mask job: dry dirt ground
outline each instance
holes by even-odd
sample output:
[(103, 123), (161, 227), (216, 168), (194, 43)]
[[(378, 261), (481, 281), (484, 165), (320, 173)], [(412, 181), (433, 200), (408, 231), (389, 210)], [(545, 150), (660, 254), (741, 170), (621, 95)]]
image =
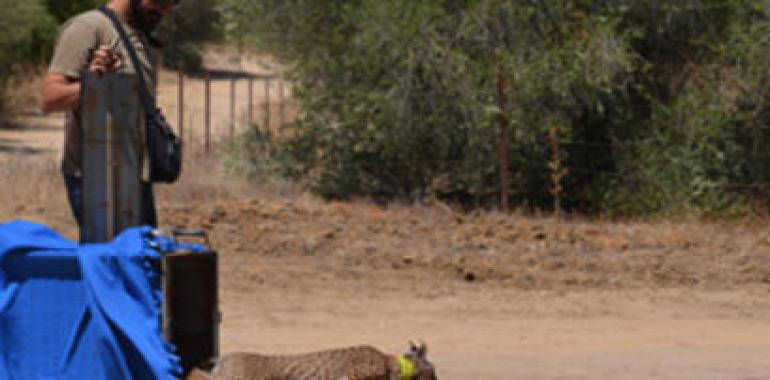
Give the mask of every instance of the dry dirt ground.
[[(190, 153), (181, 183), (157, 188), (162, 225), (200, 227), (209, 230), (221, 261), (222, 351), (299, 352), (356, 344), (370, 344), (391, 352), (401, 352), (410, 338), (427, 340), (440, 378), (452, 380), (715, 379), (770, 380), (770, 229), (765, 221), (711, 223), (692, 221), (627, 222), (623, 223), (492, 213), (461, 214), (441, 205), (394, 205), (382, 208), (363, 202), (327, 203), (281, 182), (250, 184), (222, 178), (217, 160)], [(20, 218), (43, 222), (74, 238), (74, 231), (56, 168), (61, 140), (60, 117), (41, 118), (30, 114), (0, 128), (0, 222)]]

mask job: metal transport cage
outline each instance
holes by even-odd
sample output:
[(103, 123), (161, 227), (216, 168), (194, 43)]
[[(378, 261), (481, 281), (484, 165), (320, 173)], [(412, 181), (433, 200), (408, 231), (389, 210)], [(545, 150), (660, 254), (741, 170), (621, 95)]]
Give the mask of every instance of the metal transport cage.
[[(45, 226), (29, 223), (18, 223), (4, 227), (0, 224), (0, 255), (0, 379), (126, 379), (115, 363), (135, 363), (140, 367), (124, 368), (137, 378), (152, 378), (149, 371), (168, 366), (166, 354), (158, 352), (158, 356), (139, 358), (130, 356), (142, 353), (153, 355), (157, 352), (141, 349), (154, 345), (155, 338), (162, 343), (159, 334), (163, 334), (167, 341), (175, 345), (185, 375), (194, 367), (205, 367), (218, 356), (218, 330), (221, 317), (218, 310), (217, 280), (217, 253), (212, 250), (205, 233), (201, 231), (177, 230), (172, 234), (177, 238), (201, 238), (206, 240), (206, 245), (170, 244), (170, 239), (151, 239), (150, 244), (166, 245), (156, 247), (160, 255), (149, 260), (145, 268), (138, 251), (125, 256), (114, 253), (122, 249), (137, 249), (141, 235), (132, 232), (110, 243), (79, 245), (64, 238)], [(163, 292), (158, 304), (150, 299), (146, 285)], [(113, 340), (121, 346), (112, 351), (104, 348)], [(148, 326), (148, 322), (158, 324), (156, 330)], [(146, 306), (161, 309), (148, 312)], [(130, 329), (126, 329), (125, 321), (132, 322)]]
[(163, 331), (166, 339), (176, 346), (186, 376), (193, 367), (205, 367), (219, 355), (218, 332), (221, 316), (218, 307), (218, 298), (217, 253), (213, 251), (205, 231), (177, 229), (173, 231), (174, 238), (191, 237), (205, 240), (206, 252), (176, 251), (164, 253), (161, 262), (164, 300), (163, 305)]

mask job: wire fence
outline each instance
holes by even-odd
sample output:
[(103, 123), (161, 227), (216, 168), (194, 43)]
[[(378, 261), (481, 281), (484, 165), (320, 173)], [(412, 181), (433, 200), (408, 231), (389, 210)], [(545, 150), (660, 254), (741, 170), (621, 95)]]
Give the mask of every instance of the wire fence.
[(247, 128), (258, 128), (275, 136), (283, 135), (284, 127), (296, 119), (297, 105), (291, 98), (290, 86), (279, 73), (258, 74), (245, 72), (219, 71), (186, 72), (180, 68), (172, 77), (162, 79), (173, 83), (173, 86), (162, 86), (159, 95), (159, 101), (167, 116), (177, 128), (177, 132), (188, 148), (199, 149), (206, 153), (210, 153), (215, 150), (217, 144), (235, 138)]
[[(160, 86), (159, 103), (185, 143), (186, 148), (204, 154), (215, 154), (219, 144), (237, 138), (248, 128), (256, 128), (278, 139), (291, 133), (288, 127), (298, 118), (299, 106), (292, 97), (291, 86), (280, 73), (255, 73), (232, 71), (217, 71), (189, 72), (179, 69), (170, 77), (160, 79), (175, 84), (171, 86)], [(549, 157), (539, 157), (548, 165), (556, 211), (560, 210), (559, 201), (564, 191), (561, 186), (566, 177), (604, 176), (620, 180), (627, 179), (629, 174), (605, 165), (569, 165), (559, 152), (563, 151), (590, 157), (597, 149), (620, 150), (626, 151), (634, 148), (620, 141), (576, 141), (566, 139), (552, 131), (540, 141), (553, 154)], [(499, 207), (503, 210), (509, 209), (509, 189), (512, 178), (509, 148), (505, 142), (510, 138), (510, 127), (505, 119), (505, 113), (501, 113), (499, 123), (499, 149), (497, 153), (499, 182)], [(762, 192), (767, 189), (763, 184), (749, 183), (745, 184), (727, 184), (719, 187), (723, 191), (745, 193)], [(445, 157), (442, 162), (452, 165), (469, 163), (468, 159)], [(500, 77), (499, 98), (502, 107), (506, 98)]]

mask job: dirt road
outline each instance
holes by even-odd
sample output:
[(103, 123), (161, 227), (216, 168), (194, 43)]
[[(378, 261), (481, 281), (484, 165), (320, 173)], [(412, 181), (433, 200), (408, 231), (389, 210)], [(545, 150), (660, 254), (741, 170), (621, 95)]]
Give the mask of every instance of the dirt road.
[[(768, 255), (762, 226), (716, 226), (704, 224), (619, 224), (582, 221), (563, 222), (517, 216), (506, 217), (512, 224), (498, 223), (500, 215), (465, 216), (462, 223), (452, 225), (457, 216), (446, 210), (416, 207), (380, 209), (363, 204), (328, 204), (302, 196), (291, 198), (266, 194), (256, 199), (226, 201), (194, 206), (180, 205), (165, 209), (167, 220), (206, 226), (222, 253), (223, 295), (223, 351), (250, 351), (288, 353), (366, 343), (394, 352), (404, 349), (406, 340), (420, 338), (428, 341), (442, 379), (541, 379), (562, 380), (589, 379), (770, 379), (770, 288), (766, 282)], [(465, 233), (467, 228), (483, 231), (484, 239)], [(560, 239), (583, 232), (591, 239)], [(441, 260), (449, 252), (458, 252), (449, 264)], [(477, 249), (459, 252), (451, 248), (473, 246)], [(520, 237), (510, 242), (510, 233)]]
[[(225, 181), (216, 176), (217, 162), (199, 158), (188, 164), (181, 184), (158, 188), (162, 224), (203, 227), (210, 231), (221, 256), (222, 351), (299, 352), (356, 344), (370, 344), (391, 352), (401, 352), (409, 339), (425, 339), (442, 380), (581, 380), (585, 379), (740, 380), (770, 380), (770, 230), (761, 222), (722, 225), (696, 222), (624, 223), (565, 220), (489, 213), (458, 214), (440, 205), (379, 208), (363, 203), (326, 203), (298, 191)], [(75, 233), (56, 171), (61, 134), (54, 120), (29, 117), (12, 127), (0, 128), (0, 175), (4, 180), (0, 200), (0, 221), (22, 218), (44, 222), (72, 237)]]
[[(491, 291), (484, 289), (463, 289), (436, 298), (416, 296), (409, 289), (359, 294), (352, 283), (349, 291), (282, 289), (267, 284), (250, 293), (224, 292), (223, 351), (250, 350), (265, 352), (293, 352), (365, 342), (395, 351), (403, 349), (401, 342), (410, 337), (421, 337), (430, 342), (430, 355), (438, 366), (440, 379), (533, 379), (556, 380), (597, 379), (769, 379), (770, 327), (765, 316), (741, 316), (740, 312), (717, 306), (723, 297), (743, 301), (766, 294), (746, 294), (740, 291), (711, 295), (699, 295), (686, 292), (620, 293), (589, 292), (567, 295)], [(702, 297), (689, 307), (676, 304), (680, 297), (688, 299)], [(671, 297), (657, 304), (656, 297)]]

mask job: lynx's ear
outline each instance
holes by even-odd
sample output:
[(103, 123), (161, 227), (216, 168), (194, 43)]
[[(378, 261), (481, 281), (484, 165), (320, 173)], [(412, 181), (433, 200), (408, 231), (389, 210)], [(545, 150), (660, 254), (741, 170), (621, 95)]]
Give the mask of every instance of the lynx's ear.
[(409, 352), (407, 353), (417, 358), (425, 358), (427, 351), (427, 346), (422, 340), (418, 340), (419, 343), (415, 343), (414, 341), (409, 341)]
[(427, 344), (423, 341), (419, 341), (419, 345), (417, 348), (416, 353), (418, 358), (425, 358), (427, 354), (427, 349), (428, 351)]

